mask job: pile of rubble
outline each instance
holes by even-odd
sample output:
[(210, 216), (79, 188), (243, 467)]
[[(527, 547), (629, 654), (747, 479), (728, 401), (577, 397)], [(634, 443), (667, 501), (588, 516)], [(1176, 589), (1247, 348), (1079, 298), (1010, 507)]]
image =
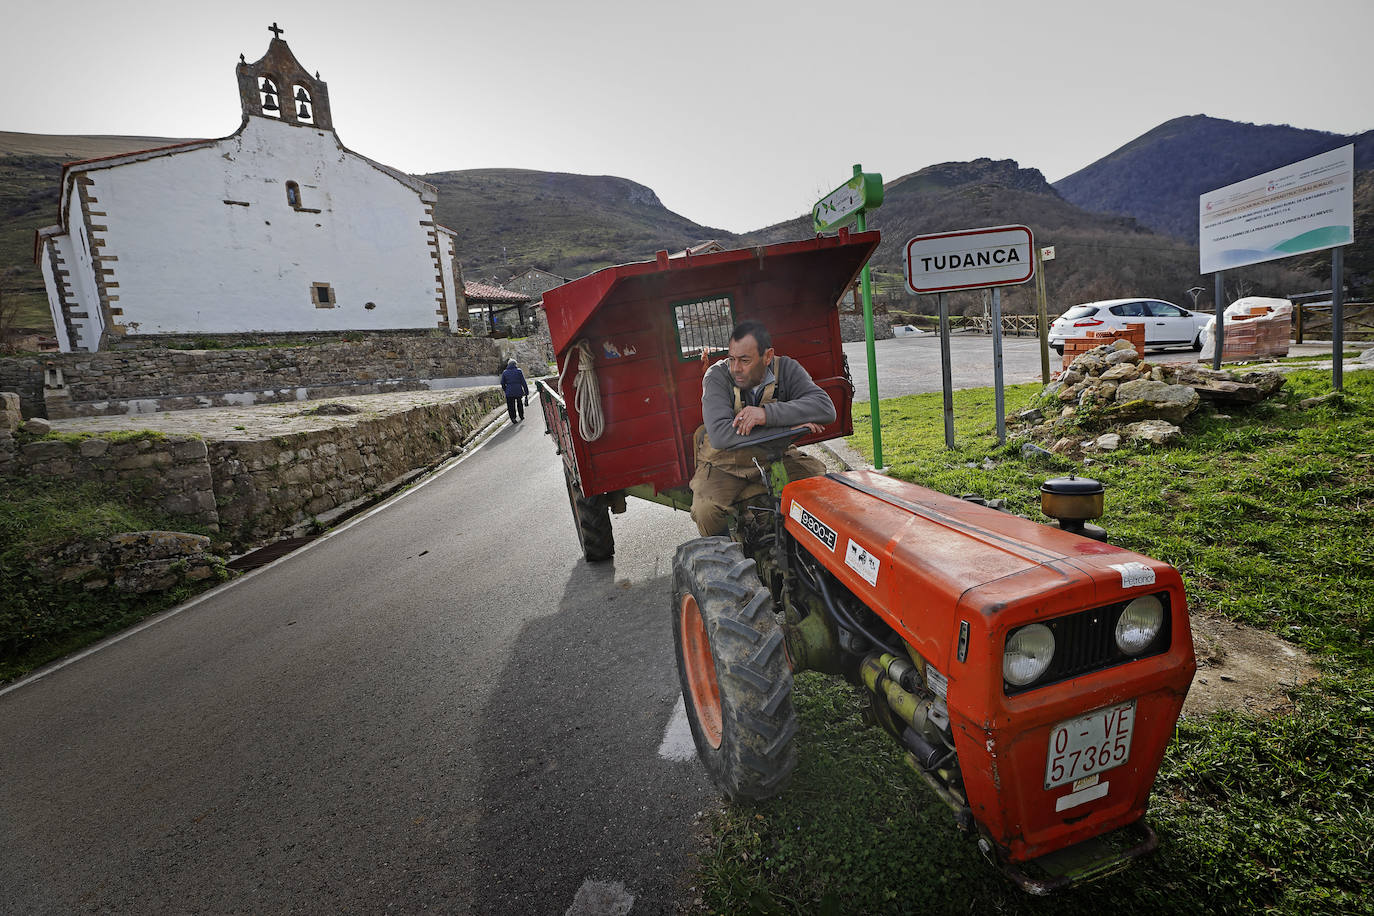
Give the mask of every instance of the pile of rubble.
[(1130, 341), (1120, 340), (1094, 348), (1078, 356), (1038, 397), (1036, 406), (1017, 415), (1022, 428), (1014, 434), (1054, 453), (1068, 455), (1114, 450), (1124, 443), (1168, 444), (1183, 435), (1179, 425), (1205, 402), (1220, 405), (1254, 404), (1275, 394), (1284, 384), (1282, 373), (1259, 371), (1240, 374), (1197, 367), (1147, 364)]

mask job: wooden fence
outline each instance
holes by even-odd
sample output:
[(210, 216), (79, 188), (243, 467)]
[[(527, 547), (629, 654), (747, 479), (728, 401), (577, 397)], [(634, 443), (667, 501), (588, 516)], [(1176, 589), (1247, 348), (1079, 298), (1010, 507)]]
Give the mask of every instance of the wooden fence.
[[(1036, 337), (1038, 333), (1036, 315), (1003, 315), (1001, 319), (1002, 331), (1003, 335)], [(992, 318), (988, 316), (963, 316), (960, 323), (951, 323), (952, 328), (963, 329), (990, 335), (992, 331)]]
[[(1303, 343), (1305, 335), (1326, 339), (1330, 339), (1332, 332), (1332, 304), (1299, 304), (1294, 307), (1294, 338), (1296, 343)], [(1344, 303), (1343, 308), (1343, 340), (1374, 340), (1374, 303)]]

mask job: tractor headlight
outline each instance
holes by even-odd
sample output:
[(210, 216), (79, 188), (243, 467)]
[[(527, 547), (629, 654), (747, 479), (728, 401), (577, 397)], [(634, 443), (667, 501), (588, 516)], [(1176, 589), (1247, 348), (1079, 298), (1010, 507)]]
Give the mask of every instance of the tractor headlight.
[(1118, 647), (1125, 654), (1135, 656), (1140, 654), (1150, 647), (1160, 633), (1164, 620), (1164, 608), (1159, 598), (1153, 594), (1136, 598), (1127, 605), (1118, 619), (1115, 629), (1115, 640)]
[(1055, 641), (1054, 635), (1046, 625), (1036, 623), (1020, 628), (1012, 633), (1007, 640), (1003, 661), (1003, 673), (1005, 681), (1016, 686), (1023, 686), (1031, 683), (1041, 676), (1048, 667), (1054, 655)]

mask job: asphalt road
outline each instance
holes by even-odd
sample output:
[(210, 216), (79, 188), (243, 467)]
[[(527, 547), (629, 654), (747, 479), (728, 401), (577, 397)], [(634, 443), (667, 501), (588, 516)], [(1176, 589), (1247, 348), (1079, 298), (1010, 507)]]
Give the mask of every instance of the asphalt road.
[(558, 459), (533, 414), (451, 468), (366, 518), (171, 615), (0, 697), (0, 913), (565, 913), (622, 912), (630, 896), (635, 914), (670, 912), (684, 895), (696, 815), (716, 797), (686, 743), (668, 616), (672, 549), (695, 533), (687, 515), (637, 500), (615, 523), (618, 552), (612, 563), (589, 565), (580, 559)]
[[(880, 399), (942, 390), (939, 334), (928, 333), (875, 341), (875, 355), (878, 368), (878, 390)], [(951, 334), (951, 376), (954, 389), (989, 387), (994, 384), (993, 347), (992, 337), (966, 334)], [(1039, 381), (1042, 376), (1037, 338), (1003, 337), (1003, 376), (1005, 385)], [(863, 341), (844, 344), (855, 388), (854, 401), (869, 401), (866, 345)], [(1056, 371), (1063, 359), (1051, 350), (1051, 372)]]

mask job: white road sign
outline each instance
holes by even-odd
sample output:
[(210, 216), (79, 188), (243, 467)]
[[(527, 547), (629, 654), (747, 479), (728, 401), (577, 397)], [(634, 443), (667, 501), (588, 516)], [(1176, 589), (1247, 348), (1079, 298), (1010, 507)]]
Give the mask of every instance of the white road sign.
[(1055, 259), (1055, 246), (1047, 246), (1040, 249), (1042, 263), (1044, 261), (1050, 261)]
[(1352, 243), (1354, 239), (1353, 202), (1354, 169), (1352, 144), (1201, 195), (1199, 203), (1200, 248), (1200, 271), (1204, 274)]
[(1034, 276), (1033, 240), (1031, 230), (1025, 226), (1000, 226), (918, 236), (909, 241), (906, 248), (905, 271), (908, 291), (921, 294), (1022, 284)]

